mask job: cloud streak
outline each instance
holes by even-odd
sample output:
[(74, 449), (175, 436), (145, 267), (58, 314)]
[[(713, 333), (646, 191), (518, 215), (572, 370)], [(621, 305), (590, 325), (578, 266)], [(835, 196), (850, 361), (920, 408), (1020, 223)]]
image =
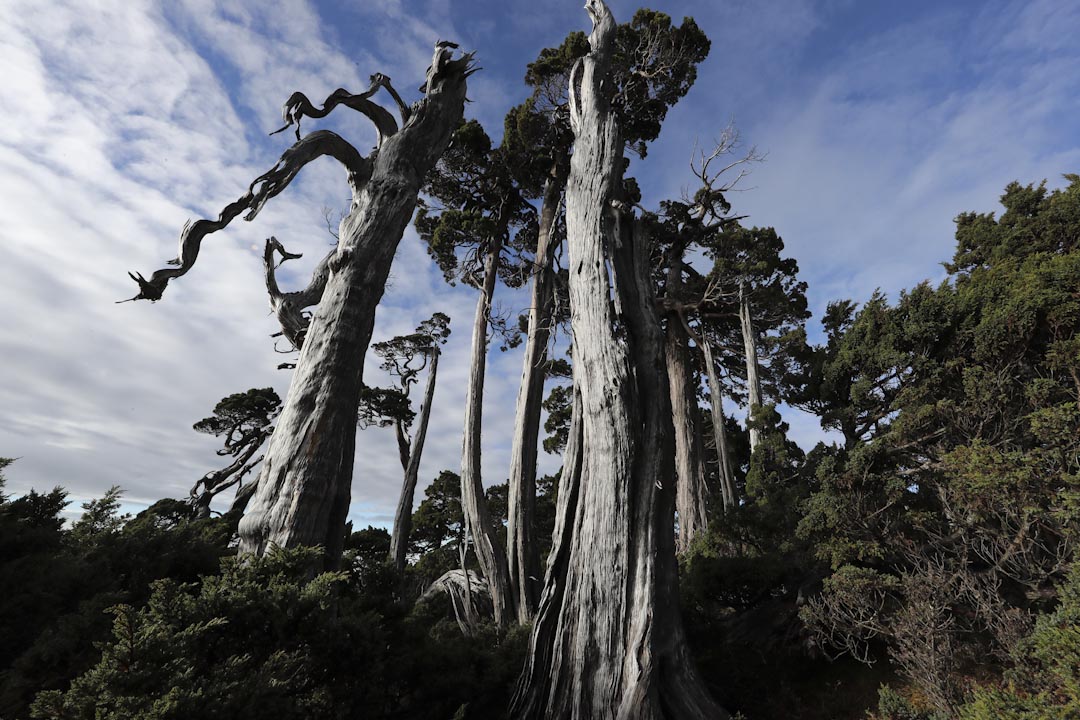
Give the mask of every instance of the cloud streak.
[[(279, 125), (280, 104), (296, 89), (320, 100), (340, 85), (356, 92), (376, 70), (390, 74), (406, 99), (415, 99), (434, 39), (448, 37), (478, 50), (483, 72), (473, 77), (468, 110), (499, 137), (503, 112), (526, 95), (520, 77), (538, 51), (588, 23), (577, 2), (462, 5), (445, 0), (410, 3), (381, 0), (337, 10), (297, 0), (273, 5), (187, 0), (166, 7), (123, 2), (8, 2), (0, 5), (0, 101), (8, 119), (0, 127), (0, 289), (0, 346), (7, 368), (0, 380), (0, 455), (21, 457), (8, 471), (10, 493), (62, 484), (80, 501), (121, 484), (133, 508), (165, 496), (179, 497), (216, 462), (215, 441), (190, 430), (221, 397), (253, 387), (273, 386), (284, 398), (289, 374), (277, 371), (261, 271), (261, 242), (272, 233), (305, 258), (282, 267), (282, 285), (300, 285), (329, 244), (322, 208), (343, 209), (349, 199), (342, 173), (330, 160), (314, 164), (252, 223), (239, 222), (208, 238), (198, 265), (158, 303), (112, 304), (134, 292), (127, 270), (151, 271), (174, 252), (174, 239), (188, 218), (214, 216), (278, 159), (289, 138), (264, 134)], [(695, 16), (714, 46), (691, 94), (676, 107), (648, 159), (633, 166), (650, 206), (689, 183), (686, 161), (696, 137), (705, 142), (734, 115), (747, 142), (770, 153), (735, 204), (753, 223), (777, 226), (810, 285), (811, 307), (818, 318), (832, 298), (865, 299), (876, 286), (892, 294), (927, 277), (942, 277), (938, 263), (952, 255), (952, 218), (962, 210), (989, 210), (1007, 181), (1050, 179), (1080, 166), (1080, 54), (1073, 39), (1080, 8), (1041, 0), (902, 10), (845, 2), (691, 2), (678, 10)], [(443, 362), (420, 481), (458, 467), (474, 290), (447, 287), (411, 228), (403, 239), (376, 323), (374, 342), (409, 331), (436, 310), (451, 314), (453, 331)], [(358, 436), (352, 519), (359, 525), (390, 522), (402, 476), (390, 433), (369, 429)], [(487, 483), (505, 481), (521, 357), (492, 351), (486, 391), (483, 475)], [(313, 127), (333, 127), (365, 153), (375, 138), (364, 118), (338, 113)], [(792, 434), (805, 446), (822, 437), (814, 419), (791, 412)], [(499, 302), (512, 311), (526, 306), (527, 294), (498, 289)], [(369, 383), (386, 382), (370, 357), (364, 373)], [(617, 17), (628, 20), (636, 5), (614, 2)], [(541, 454), (542, 473), (557, 469), (559, 458)]]

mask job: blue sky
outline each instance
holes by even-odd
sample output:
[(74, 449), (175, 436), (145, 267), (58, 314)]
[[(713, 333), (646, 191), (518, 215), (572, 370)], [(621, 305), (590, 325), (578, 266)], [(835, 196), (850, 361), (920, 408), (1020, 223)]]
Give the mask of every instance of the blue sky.
[[(0, 101), (7, 117), (0, 127), (0, 357), (0, 455), (21, 458), (8, 469), (8, 493), (62, 485), (80, 502), (119, 483), (133, 509), (166, 496), (179, 497), (216, 462), (214, 441), (190, 430), (223, 395), (270, 384), (284, 396), (289, 374), (277, 370), (260, 264), (261, 241), (272, 233), (305, 258), (284, 281), (298, 284), (329, 243), (322, 210), (343, 208), (349, 199), (342, 175), (330, 162), (314, 165), (252, 223), (239, 222), (208, 240), (195, 270), (174, 283), (162, 303), (112, 303), (135, 292), (126, 271), (150, 272), (175, 253), (175, 240), (187, 218), (213, 216), (275, 162), (288, 135), (265, 136), (279, 125), (280, 104), (296, 89), (320, 99), (336, 88), (361, 89), (372, 72), (386, 72), (410, 102), (438, 37), (475, 50), (483, 71), (471, 78), (468, 112), (498, 135), (504, 111), (524, 97), (521, 76), (538, 51), (588, 23), (578, 0), (545, 2), (371, 1), (346, 3), (181, 1), (169, 3), (8, 1), (0, 4)], [(1080, 168), (1080, 4), (1046, 0), (977, 2), (738, 2), (654, 3), (676, 18), (692, 14), (714, 43), (692, 92), (675, 108), (646, 162), (633, 164), (650, 206), (689, 185), (688, 159), (695, 141), (706, 145), (733, 118), (746, 144), (768, 154), (733, 201), (752, 223), (777, 227), (809, 285), (813, 327), (829, 299), (865, 299), (877, 287), (894, 294), (926, 278), (940, 279), (952, 248), (952, 217), (964, 210), (992, 211), (1005, 184), (1014, 179), (1060, 186), (1060, 175)], [(401, 243), (389, 290), (376, 318), (376, 341), (407, 331), (438, 309), (453, 317), (421, 478), (458, 465), (473, 290), (447, 287), (411, 229)], [(401, 472), (389, 433), (368, 429), (359, 438), (352, 513), (357, 524), (390, 522)], [(494, 351), (489, 362), (483, 466), (487, 483), (504, 480), (521, 356)], [(342, 115), (322, 121), (366, 152), (375, 136), (361, 120)], [(822, 436), (814, 419), (789, 413), (793, 436), (806, 446)], [(525, 297), (500, 289), (497, 302), (512, 312), (525, 306)], [(637, 4), (612, 2), (616, 19), (628, 20)], [(366, 378), (378, 383), (380, 371), (369, 361)], [(559, 459), (546, 456), (541, 470), (554, 470)]]

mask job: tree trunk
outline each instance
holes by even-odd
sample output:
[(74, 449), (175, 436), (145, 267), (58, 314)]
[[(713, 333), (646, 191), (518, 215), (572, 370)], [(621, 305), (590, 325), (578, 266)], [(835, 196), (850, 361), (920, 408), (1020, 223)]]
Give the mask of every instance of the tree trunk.
[(461, 488), (462, 506), (468, 531), (474, 540), (477, 558), (488, 585), (492, 599), (494, 619), (501, 626), (509, 622), (513, 609), (506, 554), (494, 531), (488, 510), (481, 477), (481, 441), (483, 392), (486, 368), (488, 322), (497, 275), (498, 261), (501, 250), (502, 231), (493, 233), (485, 259), (484, 280), (474, 319), (470, 368), (466, 399), (461, 470)]
[(535, 613), (541, 586), (539, 553), (535, 538), (535, 520), (537, 452), (550, 327), (552, 320), (554, 297), (551, 265), (556, 247), (553, 231), (565, 181), (554, 173), (545, 182), (540, 218), (534, 270), (531, 280), (531, 299), (522, 378), (517, 399), (508, 488), (508, 567), (519, 623), (529, 623)]
[(376, 306), (381, 298), (397, 246), (412, 215), (423, 179), (445, 148), (462, 115), (469, 61), (449, 59), (449, 51), (438, 49), (426, 83), (426, 97), (414, 106), (401, 130), (381, 140), (368, 180), (354, 193), (350, 214), (341, 222), (339, 248), (329, 267), (331, 274), (307, 332), (289, 393), (265, 458), (257, 490), (239, 528), (241, 553), (262, 554), (272, 547), (324, 546), (326, 568), (336, 567), (340, 559), (352, 480), (357, 413), (363, 363), (371, 337)]
[(710, 403), (714, 438), (718, 459), (718, 472), (722, 493), (723, 503), (725, 511), (737, 505), (737, 498), (726, 437), (725, 419), (722, 402), (722, 393), (710, 344), (707, 340), (701, 339), (701, 346), (704, 356), (710, 394)]
[(677, 318), (672, 318), (668, 324), (665, 342), (665, 357), (670, 387), (670, 397), (675, 446), (676, 508), (679, 520), (677, 547), (679, 553), (687, 550), (695, 537), (707, 529), (706, 500), (707, 492), (700, 435), (696, 430), (698, 417), (695, 376), (689, 358), (688, 337)]
[(399, 455), (399, 461), (402, 467), (403, 473), (408, 470), (409, 461), (411, 453), (411, 444), (406, 431), (404, 423), (398, 419), (394, 424), (396, 441)]
[[(649, 276), (648, 251), (639, 232), (629, 232), (634, 219), (620, 205), (623, 142), (606, 91), (616, 25), (603, 0), (588, 0), (586, 7), (594, 22), (590, 52), (571, 72), (571, 125), (576, 137), (566, 195), (574, 365), (575, 421), (567, 451), (568, 462), (561, 483), (555, 545), (531, 642), (531, 652), (510, 711), (514, 718), (702, 718), (727, 717), (704, 692), (687, 651), (678, 611), (673, 519), (674, 495), (670, 403), (663, 359), (663, 343)], [(614, 294), (625, 315), (616, 318), (608, 272), (615, 278)]]
[(402, 490), (396, 512), (390, 546), (390, 556), (399, 573), (405, 569), (408, 541), (411, 530), (411, 521), (415, 491), (418, 481), (419, 467), (427, 431), (436, 383), (438, 363), (440, 353), (437, 347), (433, 346), (423, 401), (418, 420), (416, 432), (412, 442), (406, 466)]
[(746, 363), (749, 412), (748, 410), (750, 451), (751, 455), (761, 442), (761, 433), (752, 422), (762, 403), (756, 336), (752, 326), (748, 295), (743, 282), (739, 284), (739, 313)]

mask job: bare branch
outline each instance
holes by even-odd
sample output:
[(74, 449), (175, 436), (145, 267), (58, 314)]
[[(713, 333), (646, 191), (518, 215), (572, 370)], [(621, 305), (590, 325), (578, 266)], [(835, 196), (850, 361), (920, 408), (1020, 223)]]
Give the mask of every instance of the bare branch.
[(185, 275), (195, 263), (204, 237), (225, 227), (246, 209), (245, 221), (253, 220), (266, 202), (284, 190), (304, 166), (325, 154), (339, 161), (348, 170), (348, 179), (355, 198), (371, 174), (372, 162), (360, 155), (353, 146), (335, 133), (324, 130), (309, 134), (285, 151), (273, 169), (255, 179), (243, 196), (223, 209), (216, 220), (200, 219), (186, 224), (180, 236), (178, 257), (167, 262), (177, 267), (156, 270), (148, 281), (139, 273), (128, 273), (139, 284), (140, 292), (130, 300), (148, 299), (155, 302), (161, 298), (169, 280)]
[(299, 291), (284, 293), (280, 291), (276, 279), (275, 253), (280, 253), (283, 264), (286, 260), (300, 258), (301, 254), (289, 253), (275, 237), (271, 237), (266, 240), (264, 252), (264, 268), (267, 290), (270, 297), (270, 308), (277, 318), (282, 328), (282, 333), (296, 351), (300, 349), (310, 321), (310, 316), (303, 311), (307, 308), (316, 305), (320, 302), (329, 276), (330, 262), (338, 248), (333, 248), (318, 264), (307, 287)]
[[(286, 124), (282, 127), (270, 133), (271, 135), (279, 133), (294, 125), (297, 139), (300, 140), (300, 122), (303, 117), (323, 118), (339, 105), (344, 105), (360, 112), (369, 118), (377, 129), (377, 147), (381, 147), (384, 141), (398, 131), (397, 123), (391, 113), (368, 99), (382, 87), (387, 87), (401, 107), (403, 103), (389, 85), (389, 78), (381, 74), (371, 75), (371, 83), (367, 91), (355, 95), (342, 88), (335, 90), (325, 101), (322, 108), (316, 108), (302, 92), (294, 92), (285, 103), (282, 110), (282, 117)], [(402, 115), (407, 118), (407, 109)]]

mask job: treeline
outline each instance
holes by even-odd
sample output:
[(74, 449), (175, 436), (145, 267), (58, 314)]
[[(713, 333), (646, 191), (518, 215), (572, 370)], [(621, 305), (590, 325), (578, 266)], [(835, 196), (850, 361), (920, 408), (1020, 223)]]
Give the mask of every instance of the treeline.
[[(1074, 571), (1080, 494), (1080, 176), (1068, 175), (1064, 190), (1010, 184), (998, 214), (961, 214), (945, 282), (828, 305), (820, 342), (808, 341), (806, 287), (775, 229), (747, 224), (728, 198), (755, 157), (730, 129), (692, 161), (693, 191), (647, 210), (625, 154), (645, 158), (669, 108), (689, 91), (710, 44), (693, 22), (645, 10), (618, 26), (602, 2), (590, 0), (593, 34), (573, 33), (528, 67), (529, 99), (509, 112), (498, 145), (477, 121), (454, 123), (472, 65), (439, 43), (421, 102), (406, 107), (383, 75), (362, 95), (336, 91), (319, 111), (299, 92), (285, 106), (298, 141), (218, 222), (188, 225), (180, 266), (138, 280), (142, 297), (155, 298), (193, 263), (198, 243), (247, 207), (251, 216), (319, 152), (346, 165), (355, 200), (338, 248), (320, 263), (307, 290), (283, 294), (274, 276), (276, 258), (295, 258), (271, 237), (265, 251), (267, 289), (285, 336), (301, 354), (287, 404), (268, 388), (228, 396), (194, 429), (220, 437), (227, 466), (199, 478), (187, 500), (163, 500), (133, 518), (119, 516), (118, 490), (86, 505), (82, 519), (64, 528), (64, 491), (0, 499), (0, 575), (6, 588), (0, 716), (52, 718), (355, 717), (539, 717), (637, 712), (648, 717), (722, 717), (720, 706), (750, 718), (1059, 718), (1080, 713), (1080, 572)], [(389, 384), (356, 382), (393, 249), (379, 244), (407, 219), (400, 190), (382, 206), (373, 200), (403, 177), (424, 190), (415, 226), (447, 279), (477, 289), (460, 472), (441, 472), (413, 512), (421, 457), (451, 319), (437, 313), (406, 335), (373, 345)], [(355, 422), (393, 428), (404, 481), (393, 528), (343, 529)], [(485, 359), (494, 336), (525, 351), (508, 482), (484, 488), (480, 462)], [(329, 130), (300, 135), (301, 118), (322, 118), (338, 103), (368, 115), (380, 130), (379, 151), (365, 159)], [(804, 451), (787, 436), (786, 407), (809, 411), (841, 440)], [(530, 311), (516, 321), (492, 313), (498, 286), (530, 286)], [(558, 475), (536, 478), (539, 445), (564, 457)], [(382, 87), (397, 99), (402, 123), (367, 99)], [(237, 488), (225, 514), (210, 511), (215, 496)], [(551, 343), (560, 324), (573, 341), (569, 348)]]

